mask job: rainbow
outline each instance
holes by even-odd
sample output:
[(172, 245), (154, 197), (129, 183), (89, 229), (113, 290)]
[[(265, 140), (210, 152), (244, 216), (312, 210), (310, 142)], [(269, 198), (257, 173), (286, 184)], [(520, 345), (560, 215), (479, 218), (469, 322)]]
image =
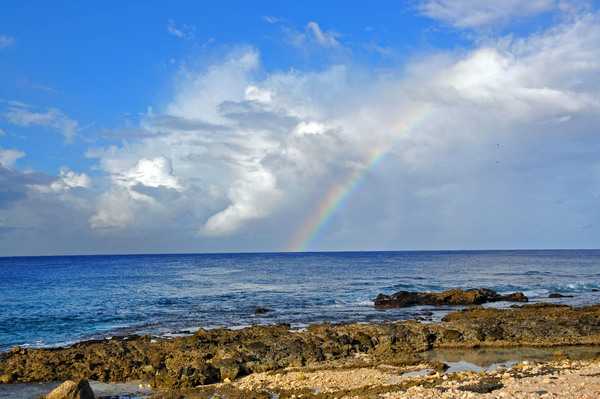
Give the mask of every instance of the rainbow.
[(414, 108), (399, 122), (393, 138), (386, 144), (370, 150), (361, 167), (354, 168), (339, 182), (330, 187), (309, 216), (295, 233), (286, 250), (290, 252), (298, 252), (305, 251), (331, 219), (338, 209), (342, 208), (352, 193), (358, 189), (370, 170), (374, 169), (394, 147), (397, 135), (406, 134), (413, 130), (424, 120), (430, 109), (429, 105), (423, 104)]

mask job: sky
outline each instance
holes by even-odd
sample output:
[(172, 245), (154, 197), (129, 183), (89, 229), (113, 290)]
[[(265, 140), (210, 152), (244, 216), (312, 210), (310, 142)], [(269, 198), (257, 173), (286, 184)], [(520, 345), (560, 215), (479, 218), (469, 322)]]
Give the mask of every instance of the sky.
[(5, 1), (0, 14), (0, 256), (29, 255), (286, 251), (594, 248), (600, 247), (600, 2), (596, 0), (425, 0), (381, 1), (375, 5), (357, 1), (222, 1), (215, 4), (193, 1), (106, 1), (94, 6), (75, 1)]

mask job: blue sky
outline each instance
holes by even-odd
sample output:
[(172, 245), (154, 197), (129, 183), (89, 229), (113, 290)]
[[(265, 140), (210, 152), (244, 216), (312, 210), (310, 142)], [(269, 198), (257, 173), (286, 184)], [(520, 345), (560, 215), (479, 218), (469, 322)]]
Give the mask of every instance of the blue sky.
[[(409, 0), (378, 2), (377, 7), (361, 2), (225, 2), (106, 2), (95, 7), (75, 2), (5, 2), (0, 24), (0, 255), (21, 254), (286, 250), (332, 189), (354, 175), (361, 175), (361, 183), (311, 236), (308, 250), (597, 247), (600, 230), (600, 167), (596, 151), (600, 146), (596, 129), (600, 98), (596, 75), (600, 61), (597, 1), (540, 0), (522, 5), (519, 1)], [(385, 156), (375, 167), (369, 163), (373, 152)]]

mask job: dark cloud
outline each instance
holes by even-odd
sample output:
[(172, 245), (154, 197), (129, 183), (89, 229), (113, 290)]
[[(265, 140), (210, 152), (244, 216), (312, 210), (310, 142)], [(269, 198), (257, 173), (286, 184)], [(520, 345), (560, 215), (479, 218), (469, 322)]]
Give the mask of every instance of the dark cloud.
[(0, 208), (5, 208), (14, 203), (26, 197), (31, 185), (42, 185), (51, 183), (54, 180), (49, 176), (39, 173), (25, 173), (5, 168), (0, 164)]

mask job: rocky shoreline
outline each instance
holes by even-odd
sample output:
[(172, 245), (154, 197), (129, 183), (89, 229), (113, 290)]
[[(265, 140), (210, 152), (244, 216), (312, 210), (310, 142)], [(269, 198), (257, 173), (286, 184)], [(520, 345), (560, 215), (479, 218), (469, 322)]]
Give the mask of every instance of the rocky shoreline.
[(313, 325), (302, 331), (290, 330), (289, 325), (255, 326), (239, 330), (219, 329), (198, 331), (194, 335), (169, 339), (157, 339), (147, 336), (135, 336), (116, 339), (82, 342), (65, 348), (43, 349), (16, 348), (0, 356), (0, 383), (44, 382), (87, 379), (103, 382), (117, 382), (140, 381), (157, 389), (172, 392), (199, 388), (211, 384), (230, 383), (243, 377), (263, 373), (275, 373), (292, 368), (313, 369), (329, 365), (335, 368), (412, 367), (423, 365), (431, 369), (444, 370), (444, 364), (428, 360), (422, 355), (430, 350), (440, 348), (512, 347), (519, 346), (548, 347), (563, 345), (600, 345), (600, 305), (577, 308), (562, 305), (526, 304), (507, 309), (492, 309), (476, 306), (448, 314), (440, 323), (425, 323), (409, 321), (374, 324)]

